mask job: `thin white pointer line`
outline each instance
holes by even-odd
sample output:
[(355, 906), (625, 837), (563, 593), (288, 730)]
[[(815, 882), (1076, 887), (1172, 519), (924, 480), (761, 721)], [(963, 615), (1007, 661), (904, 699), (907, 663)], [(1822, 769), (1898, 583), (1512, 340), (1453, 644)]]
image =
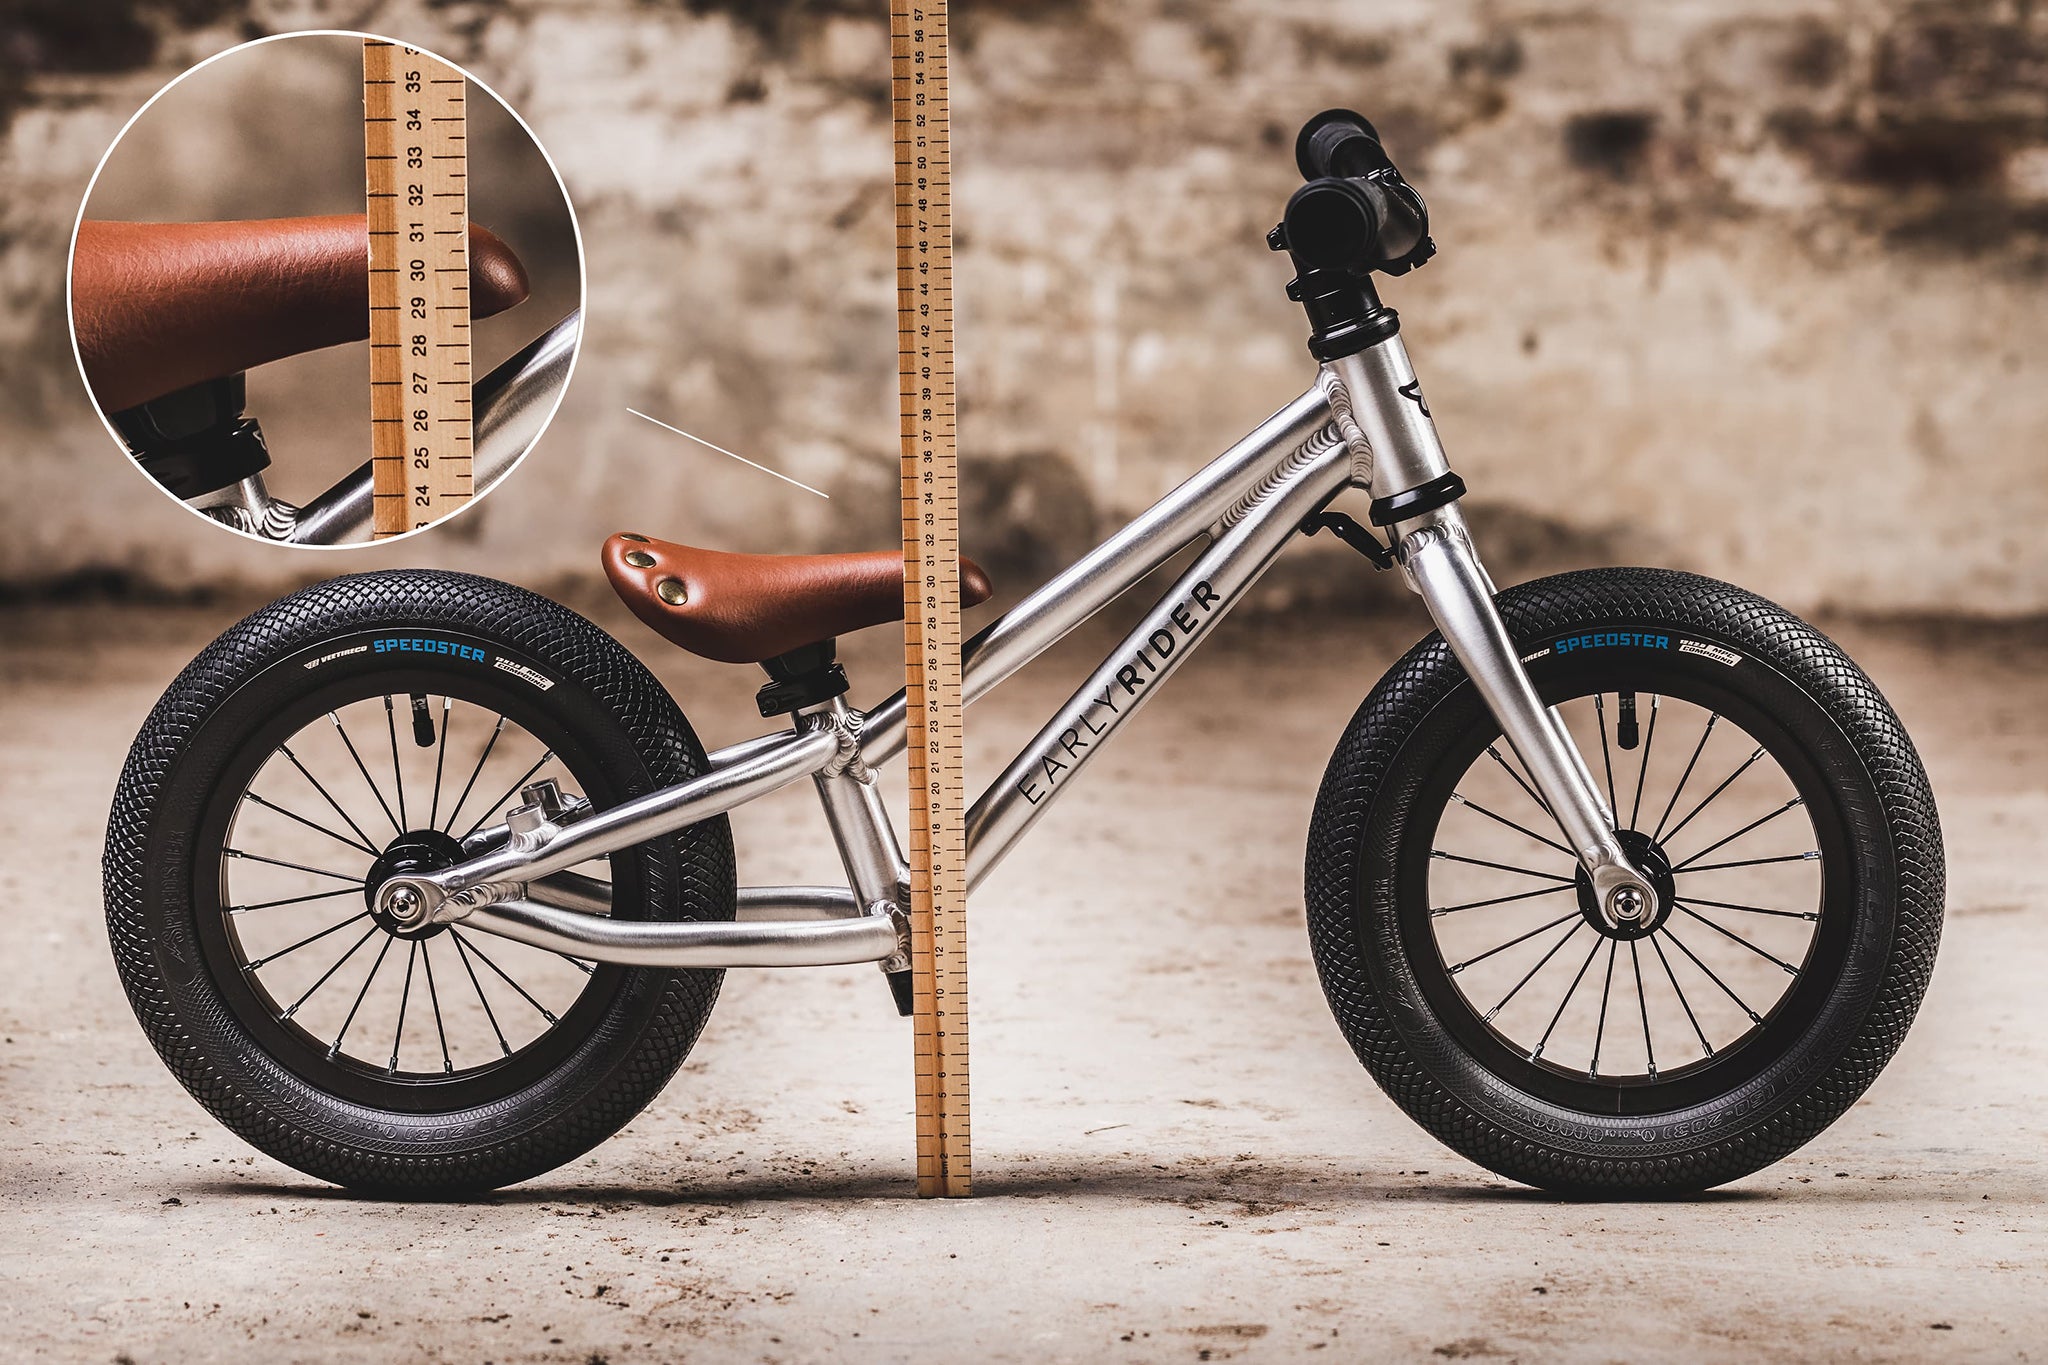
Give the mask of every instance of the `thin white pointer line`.
[(825, 499), (829, 500), (829, 495), (813, 487), (714, 444), (700, 437), (629, 407), (627, 411), (631, 414), (731, 458), (778, 479)]

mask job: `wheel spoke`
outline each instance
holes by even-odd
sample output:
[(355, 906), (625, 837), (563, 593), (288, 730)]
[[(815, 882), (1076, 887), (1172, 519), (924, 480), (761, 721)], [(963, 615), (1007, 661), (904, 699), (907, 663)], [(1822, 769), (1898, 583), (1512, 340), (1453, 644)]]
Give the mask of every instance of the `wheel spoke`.
[(1795, 797), (1784, 805), (1770, 812), (1726, 837), (1698, 851), (1672, 868), (1673, 872), (1687, 870), (1694, 861), (1728, 844), (1781, 815), (1803, 804), (1803, 798)]
[(1472, 909), (1490, 907), (1570, 890), (1576, 890), (1576, 884), (1568, 883), (1564, 885), (1551, 886), (1516, 894), (1434, 909), (1430, 912), (1432, 916), (1441, 916)]
[(1797, 861), (1810, 861), (1820, 859), (1819, 850), (1810, 850), (1802, 853), (1694, 866), (1673, 867), (1674, 872), (1681, 871), (1701, 872)]
[(1610, 996), (1619, 940), (1608, 939), (1609, 955), (1606, 969), (1595, 1041), (1589, 1066), (1588, 1080), (1598, 1079), (1598, 1066)]
[(452, 698), (444, 696), (444, 708), (437, 750), (435, 773), (428, 828), (439, 829), (438, 810), (447, 745), (449, 727), (452, 717)]
[[(1553, 918), (1543, 912), (1473, 921), (1475, 935), (1436, 930), (1438, 970), (1509, 1049), (1570, 1078), (1560, 1084), (1664, 1086), (1667, 1072), (1678, 1075), (1711, 1064), (1760, 1030), (1795, 987), (1774, 988), (1746, 959), (1758, 957), (1799, 981), (1809, 952), (1793, 943), (1794, 932), (1755, 928), (1761, 917), (1816, 925), (1826, 908), (1804, 883), (1753, 890), (1743, 879), (1723, 878), (1689, 885), (1736, 899), (1671, 895), (1668, 909), (1741, 946), (1737, 955), (1701, 943), (1677, 918), (1657, 922), (1646, 943), (1598, 931), (1580, 951), (1579, 930), (1590, 922), (1577, 905)], [(1804, 835), (1806, 849), (1774, 854), (1794, 838), (1786, 821), (1779, 833), (1736, 843), (1804, 802), (1774, 770), (1772, 749), (1706, 705), (1616, 686), (1611, 679), (1564, 700), (1581, 705), (1590, 697), (1601, 760), (1592, 780), (1613, 813), (1616, 828), (1656, 846), (1658, 864), (1674, 873), (1728, 871), (1821, 859), (1821, 834)], [(1464, 806), (1546, 851), (1463, 827), (1441, 827), (1429, 857), (1522, 879), (1507, 881), (1449, 872), (1423, 893), (1434, 894), (1405, 913), (1440, 917), (1526, 903), (1560, 913), (1560, 901), (1541, 898), (1563, 890), (1575, 901), (1582, 882), (1570, 838), (1560, 830), (1545, 834), (1557, 814), (1533, 783), (1521, 755), (1496, 733), (1472, 757), (1459, 785), (1472, 788), (1476, 771), (1491, 765), (1505, 774), (1521, 796), (1483, 777), (1480, 805), (1455, 787), (1436, 800)], [(1651, 981), (1661, 972), (1685, 1019), (1652, 1016)], [(1714, 996), (1724, 996), (1747, 1022), (1729, 1015)], [(1532, 820), (1523, 798), (1546, 814)], [(1681, 954), (1698, 974), (1678, 970)]]
[(1676, 838), (1677, 834), (1765, 754), (1765, 750), (1760, 745), (1748, 758), (1685, 817), (1666, 834), (1660, 842), (1666, 842)]
[(1483, 1017), (1483, 1021), (1489, 1023), (1556, 954), (1586, 924), (1581, 916), (1577, 921), (1509, 991)]
[(231, 848), (223, 848), (222, 856), (257, 862), (358, 884), (364, 879), (358, 875), (340, 873), (254, 854)]
[(1470, 801), (1455, 791), (1451, 794), (1451, 800), (1471, 810), (1523, 834), (1576, 860), (1576, 855), (1567, 847), (1540, 835), (1515, 822), (1504, 818), (1488, 809)]
[(379, 932), (380, 926), (373, 923), (369, 929), (295, 1001), (278, 1016), (280, 1021), (287, 1020), (357, 952), (372, 937)]
[(225, 907), (225, 914), (238, 915), (247, 912), (360, 894), (360, 885), (330, 891), (279, 899), (246, 905)]
[(1547, 816), (1552, 814), (1549, 805), (1527, 780), (1499, 754), (1496, 746), (1488, 745), (1486, 752), (1516, 783)]
[(344, 1039), (387, 955), (396, 938), (387, 934), (385, 941), (348, 1014), (341, 1029), (326, 1054), (328, 1060), (332, 1060), (338, 1055)]
[(1795, 978), (1800, 975), (1800, 969), (1785, 961), (1717, 922), (1682, 903), (1677, 903), (1676, 908), (1748, 949), (1752, 952), (1779, 967)]
[(1597, 953), (1602, 942), (1597, 935), (1593, 946), (1586, 957), (1535, 1048), (1529, 1054), (1529, 1060), (1533, 1062), (1540, 1059), (1543, 1049), (1574, 995), (1579, 984)]
[(414, 938), (410, 943), (405, 977), (401, 997), (401, 1003), (394, 1034), (393, 1050), (385, 1071), (388, 1076), (396, 1073), (411, 986), (420, 946), (420, 940)]
[(1603, 763), (1610, 799), (1609, 810), (1613, 819), (1618, 813), (1618, 801), (1615, 794), (1615, 786), (1604, 713), (1603, 694), (1597, 692), (1594, 696), (1596, 715), (1596, 727), (1599, 733)]
[(403, 834), (404, 827), (383, 796), (341, 723), (336, 713), (329, 711), (328, 716), (367, 785), (396, 832)]
[(506, 718), (500, 715), (486, 744), (445, 825), (439, 827), (445, 832), (452, 828), (506, 724)]
[(261, 967), (301, 948), (326, 937), (368, 916), (370, 912), (366, 909), (303, 939), (258, 959), (244, 963), (241, 969), (245, 974), (254, 972)]
[(1578, 911), (1574, 911), (1524, 933), (1476, 956), (1448, 968), (1448, 974), (1456, 975), (1468, 967), (1575, 918), (1583, 920)]
[(1434, 858), (1497, 869), (1557, 882), (1572, 883), (1573, 878), (1527, 868), (1463, 856), (1433, 849), (1430, 855)]
[(552, 1025), (559, 1022), (558, 1018), (540, 1003), (475, 944), (467, 942), (459, 929), (450, 928), (459, 942), (464, 943), (468, 950), (508, 984)]
[(351, 847), (368, 854), (373, 858), (378, 857), (378, 851), (367, 844), (361, 843), (280, 806), (251, 791), (245, 793), (245, 798)]
[(1638, 781), (1633, 801), (1629, 824), (1630, 829), (1637, 828), (1650, 758), (1660, 710), (1661, 696), (1651, 694), (1651, 719), (1647, 728), (1639, 770)]
[(444, 1062), (444, 1074), (451, 1074), (454, 1070), (446, 1036), (444, 1021), (431, 960), (431, 942), (423, 940), (421, 953), (431, 1007), (433, 1011), (438, 1039)]
[(547, 749), (542, 755), (498, 800), (484, 810), (483, 814), (460, 838), (465, 840), (475, 833), (494, 813), (515, 795), (538, 770), (554, 757), (553, 749)]
[(1814, 922), (1820, 918), (1815, 912), (1796, 912), (1688, 896), (1674, 901), (1674, 905), (1687, 903), (1778, 917)]
[(1714, 1049), (1709, 1041), (1676, 977), (1675, 972), (1656, 937), (1652, 934), (1650, 941), (1689, 1020), (1692, 1024), (1706, 1056), (1714, 1056)]
[(394, 699), (389, 693), (384, 698), (387, 715), (387, 721), (398, 811), (398, 821), (401, 833), (410, 827), (407, 818), (403, 781), (396, 737)]
[(287, 745), (280, 745), (280, 751), (312, 786), (344, 822), (362, 841), (364, 845), (374, 847), (375, 841), (370, 838), (341, 806), (324, 785), (315, 778)]
[(1727, 995), (1754, 1023), (1762, 1024), (1762, 1017), (1744, 1001), (1686, 945), (1676, 935), (1669, 927), (1668, 923), (1657, 932), (1667, 937)]
[(1698, 743), (1667, 803), (1651, 836), (1653, 841), (1661, 841), (1664, 823), (1668, 820), (1694, 769), (1719, 719), (1718, 713), (1711, 713)]
[(478, 978), (462, 940), (459, 936), (453, 936), (459, 959), (462, 963), (501, 1047), (503, 1054), (509, 1058), (511, 1050)]
[[(1637, 940), (1630, 939), (1632, 967), (1637, 991), (1649, 1076), (1654, 1080), (1657, 1074), (1647, 1002), (1640, 964)], [(1653, 707), (1653, 725), (1655, 717)]]

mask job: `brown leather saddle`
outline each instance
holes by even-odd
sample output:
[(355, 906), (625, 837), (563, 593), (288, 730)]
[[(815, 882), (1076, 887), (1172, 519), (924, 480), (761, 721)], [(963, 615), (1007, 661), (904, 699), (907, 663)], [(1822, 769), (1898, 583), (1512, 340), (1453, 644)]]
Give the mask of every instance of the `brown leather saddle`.
[[(799, 556), (737, 554), (712, 551), (621, 532), (609, 538), (603, 548), (603, 567), (616, 592), (637, 617), (669, 641), (700, 656), (728, 663), (762, 663), (855, 630), (902, 619), (904, 612), (903, 558), (898, 551)], [(960, 597), (962, 608), (979, 605), (993, 594), (990, 578), (964, 555), (960, 560)]]
[[(368, 334), (368, 234), (364, 215), (196, 223), (82, 222), (72, 264), (72, 313), (85, 373), (100, 407), (111, 415), (188, 386), (311, 350), (364, 339)], [(525, 270), (509, 246), (486, 229), (469, 225), (471, 316), (487, 317), (520, 303), (529, 291)]]

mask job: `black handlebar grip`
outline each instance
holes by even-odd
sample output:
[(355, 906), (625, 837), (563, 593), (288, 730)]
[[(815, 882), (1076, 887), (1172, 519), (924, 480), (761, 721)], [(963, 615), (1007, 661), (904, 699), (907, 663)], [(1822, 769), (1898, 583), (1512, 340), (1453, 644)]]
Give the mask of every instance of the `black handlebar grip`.
[(1379, 197), (1363, 182), (1324, 176), (1301, 186), (1288, 201), (1283, 221), (1287, 247), (1302, 266), (1312, 269), (1338, 269), (1376, 256), (1379, 233)]
[(1303, 185), (1289, 200), (1284, 218), (1287, 247), (1304, 267), (1338, 269), (1364, 264), (1376, 269), (1401, 260), (1417, 249), (1427, 231), (1427, 220), (1420, 201), (1411, 188), (1399, 180), (1325, 176)]
[(1313, 117), (1300, 129), (1295, 148), (1297, 166), (1305, 181), (1329, 177), (1357, 177), (1392, 168), (1373, 125), (1358, 112), (1331, 108)]

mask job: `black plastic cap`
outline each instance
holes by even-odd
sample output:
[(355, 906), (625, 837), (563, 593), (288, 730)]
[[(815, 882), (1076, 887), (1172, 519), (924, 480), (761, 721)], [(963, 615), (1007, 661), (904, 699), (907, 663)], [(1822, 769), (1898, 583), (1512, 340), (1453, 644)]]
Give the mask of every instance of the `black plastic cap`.
[(1454, 472), (1448, 472), (1415, 487), (1389, 496), (1377, 498), (1369, 506), (1369, 520), (1374, 526), (1388, 527), (1444, 506), (1461, 498), (1467, 491), (1462, 479)]
[[(1322, 111), (1306, 122), (1298, 134), (1295, 149), (1296, 166), (1305, 181), (1329, 176), (1352, 176), (1363, 175), (1390, 165), (1383, 150), (1376, 129), (1364, 116), (1352, 110), (1338, 108)], [(1358, 138), (1370, 143), (1369, 147), (1359, 143)]]

